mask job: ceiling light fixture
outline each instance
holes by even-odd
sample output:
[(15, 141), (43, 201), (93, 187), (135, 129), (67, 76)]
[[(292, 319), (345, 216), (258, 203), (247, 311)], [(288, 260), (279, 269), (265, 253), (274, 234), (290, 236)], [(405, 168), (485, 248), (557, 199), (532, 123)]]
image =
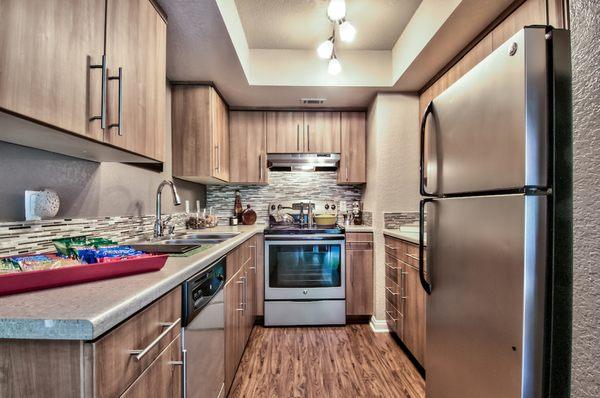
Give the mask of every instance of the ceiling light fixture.
[(327, 11), (328, 18), (332, 21), (338, 21), (345, 17), (346, 11), (346, 5), (344, 0), (331, 0), (328, 6)]
[(345, 0), (330, 0), (327, 10), (327, 15), (333, 26), (332, 29), (332, 33), (328, 40), (321, 43), (317, 48), (317, 53), (320, 58), (325, 59), (329, 59), (328, 68), (329, 74), (336, 75), (340, 73), (342, 69), (341, 64), (337, 57), (335, 50), (335, 27), (338, 25), (340, 39), (344, 42), (352, 42), (356, 35), (356, 29), (350, 22), (346, 20), (346, 5)]
[(329, 74), (334, 75), (334, 76), (339, 74), (340, 73), (342, 69), (341, 64), (334, 53), (331, 58), (328, 65), (328, 70)]
[(345, 42), (352, 42), (354, 39), (356, 35), (356, 30), (352, 24), (344, 19), (343, 19), (339, 21), (340, 25), (339, 27), (340, 39)]
[(329, 39), (323, 42), (318, 46), (317, 51), (318, 54), (320, 58), (324, 59), (328, 59), (332, 57), (334, 46), (334, 38), (332, 35)]

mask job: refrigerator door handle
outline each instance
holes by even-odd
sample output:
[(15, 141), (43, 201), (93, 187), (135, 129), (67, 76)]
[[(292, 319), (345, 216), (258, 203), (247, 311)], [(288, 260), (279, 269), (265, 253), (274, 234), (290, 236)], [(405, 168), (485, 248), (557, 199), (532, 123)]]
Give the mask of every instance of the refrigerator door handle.
[(438, 197), (435, 194), (427, 192), (425, 186), (425, 134), (428, 115), (433, 113), (433, 101), (430, 101), (425, 110), (421, 120), (420, 129), (420, 192), (421, 196), (428, 197)]
[[(430, 202), (434, 202), (434, 198), (425, 198), (420, 201), (419, 231), (419, 276), (421, 284), (426, 293), (430, 295), (432, 290), (431, 285), (425, 278), (424, 269), (424, 212), (426, 204)], [(431, 277), (431, 268), (429, 271)]]

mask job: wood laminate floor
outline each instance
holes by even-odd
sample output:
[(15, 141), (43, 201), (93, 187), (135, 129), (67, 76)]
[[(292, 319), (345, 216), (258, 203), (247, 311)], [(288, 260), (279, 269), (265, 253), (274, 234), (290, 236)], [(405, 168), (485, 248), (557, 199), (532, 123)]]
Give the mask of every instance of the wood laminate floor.
[(414, 366), (391, 336), (386, 333), (374, 333), (368, 325), (358, 324), (339, 327), (290, 328), (267, 328), (256, 326), (253, 331), (234, 380), (229, 397), (275, 397), (279, 398), (296, 397), (425, 397), (425, 382)]

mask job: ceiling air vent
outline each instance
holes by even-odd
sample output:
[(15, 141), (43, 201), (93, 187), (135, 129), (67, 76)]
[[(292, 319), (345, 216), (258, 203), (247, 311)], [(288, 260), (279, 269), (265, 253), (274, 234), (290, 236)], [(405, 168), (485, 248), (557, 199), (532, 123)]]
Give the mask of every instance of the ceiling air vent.
[(326, 98), (301, 98), (300, 100), (303, 104), (308, 105), (316, 105), (323, 104), (326, 100)]

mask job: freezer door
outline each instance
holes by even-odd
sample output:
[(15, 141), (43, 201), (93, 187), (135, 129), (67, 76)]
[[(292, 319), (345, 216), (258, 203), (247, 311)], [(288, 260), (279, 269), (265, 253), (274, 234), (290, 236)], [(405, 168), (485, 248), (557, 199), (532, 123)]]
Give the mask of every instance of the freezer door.
[(433, 100), (432, 113), (426, 118), (425, 139), (426, 162), (424, 166), (426, 191), (433, 194), (450, 194), (521, 188), (525, 186), (546, 187), (548, 183), (547, 168), (548, 154), (547, 101), (547, 63), (545, 30), (541, 28), (524, 28)]
[(428, 237), (427, 258), (432, 290), (427, 300), (426, 328), (427, 398), (494, 398), (541, 397), (545, 275), (546, 263), (546, 196), (501, 195), (495, 196), (437, 200), (427, 205)]

